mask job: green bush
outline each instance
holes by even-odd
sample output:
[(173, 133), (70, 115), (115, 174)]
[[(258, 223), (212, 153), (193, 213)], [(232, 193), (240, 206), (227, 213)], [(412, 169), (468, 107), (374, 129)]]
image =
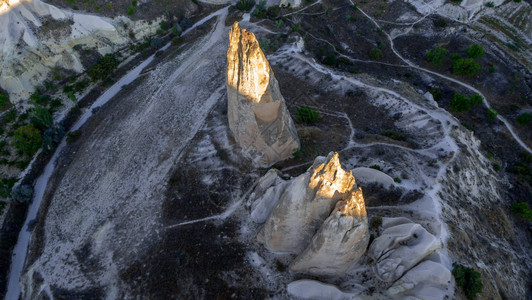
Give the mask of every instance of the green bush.
[(448, 53), (446, 49), (439, 47), (435, 48), (426, 52), (426, 57), (427, 61), (431, 62), (436, 66), (441, 66)]
[(42, 131), (44, 131), (53, 124), (53, 118), (51, 114), (48, 109), (45, 108), (38, 105), (31, 110), (31, 116), (30, 121), (34, 126)]
[(491, 8), (492, 8), (494, 7), (494, 3), (491, 1), (490, 1), (486, 3), (485, 6)]
[(451, 109), (458, 112), (464, 112), (469, 110), (471, 106), (471, 100), (461, 94), (457, 93), (456, 92), (450, 102)]
[(13, 200), (20, 203), (27, 203), (31, 202), (33, 194), (33, 190), (31, 186), (23, 184), (21, 184), (14, 188), (11, 194), (12, 196), (12, 200)]
[(380, 132), (380, 135), (382, 135), (390, 138), (395, 140), (402, 141), (406, 141), (407, 137), (406, 134), (398, 132), (391, 130), (384, 130)]
[(293, 155), (296, 159), (297, 158), (301, 157), (302, 153), (300, 149), (298, 148), (293, 151)]
[(494, 120), (495, 120), (497, 116), (497, 112), (490, 108), (489, 110), (488, 108), (488, 116), (489, 120), (493, 121)]
[(372, 165), (368, 168), (376, 169), (374, 170), (382, 171), (381, 167), (380, 166), (375, 164), (376, 165)]
[(127, 8), (126, 14), (127, 12), (127, 15), (131, 15), (135, 14), (136, 10), (135, 6), (131, 5)]
[(472, 44), (474, 45), (469, 46), (467, 51), (469, 58), (475, 59), (480, 57), (484, 55), (484, 51), (482, 47), (481, 46), (477, 44)]
[(119, 64), (119, 62), (116, 58), (114, 54), (106, 54), (98, 60), (98, 62), (90, 68), (87, 72), (89, 76), (93, 81), (102, 80), (108, 78), (110, 74), (112, 74)]
[(522, 113), (524, 114), (520, 114), (516, 119), (517, 123), (522, 126), (525, 126), (529, 124), (532, 119), (532, 114), (528, 113)]
[(301, 24), (299, 23), (297, 23), (293, 25), (291, 29), (293, 32), (298, 32), (301, 28)]
[(0, 93), (0, 110), (1, 110), (5, 109), (8, 103), (8, 96), (4, 94)]
[(471, 98), (469, 98), (472, 104), (482, 104), (483, 100), (482, 96), (481, 96), (478, 94), (474, 94), (469, 97)]
[(25, 154), (30, 156), (34, 154), (41, 146), (42, 142), (42, 137), (40, 131), (31, 124), (27, 124), (15, 130), (13, 140), (13, 146), (18, 150)]
[(532, 222), (532, 211), (529, 206), (530, 205), (526, 202), (517, 202), (519, 203), (515, 203), (510, 206), (510, 209), (513, 214), (518, 215), (522, 218), (529, 221), (530, 222)]
[(470, 300), (476, 299), (476, 295), (482, 291), (483, 286), (480, 273), (476, 271), (472, 268), (468, 267), (454, 263), (452, 273), (455, 278), (457, 285), (461, 287), (465, 294), (467, 299)]
[(255, 1), (253, 0), (239, 0), (236, 5), (236, 7), (238, 10), (247, 12), (248, 11), (255, 5)]
[(374, 48), (369, 51), (369, 55), (372, 60), (378, 60), (382, 58), (383, 56), (383, 51), (377, 48)]
[(464, 59), (460, 58), (461, 59), (456, 59), (453, 64), (453, 72), (458, 75), (473, 76), (479, 74), (481, 69), (481, 66), (471, 58)]
[(318, 113), (316, 110), (309, 107), (301, 107), (297, 109), (296, 114), (298, 121), (303, 123), (310, 124), (315, 123), (318, 119)]
[(253, 9), (252, 15), (258, 18), (266, 18), (267, 14), (266, 5), (266, 1), (264, 0), (260, 0), (258, 4), (256, 5), (254, 11)]
[(64, 129), (62, 125), (60, 124), (55, 124), (49, 128), (44, 132), (43, 136), (43, 140), (42, 147), (44, 152), (47, 153), (51, 153), (54, 148), (54, 146), (58, 144), (61, 140), (64, 135)]
[(442, 97), (442, 92), (440, 88), (436, 87), (433, 87), (429, 89), (429, 91), (432, 95), (435, 101), (440, 101)]

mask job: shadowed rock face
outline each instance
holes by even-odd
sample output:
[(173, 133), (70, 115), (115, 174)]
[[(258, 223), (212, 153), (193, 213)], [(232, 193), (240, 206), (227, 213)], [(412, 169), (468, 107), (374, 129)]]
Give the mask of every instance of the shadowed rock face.
[(227, 55), (227, 86), (229, 126), (244, 153), (250, 158), (256, 166), (266, 167), (292, 156), (293, 151), (299, 148), (300, 144), (294, 124), (286, 107), (284, 99), (280, 92), (279, 86), (271, 68), (254, 35), (239, 27), (236, 21), (229, 33), (230, 40)]
[(369, 241), (368, 224), (364, 200), (361, 189), (359, 188), (351, 191), (345, 200), (338, 201), (335, 208), (328, 218), (323, 223), (318, 231), (313, 237), (309, 245), (290, 265), (290, 269), (295, 272), (306, 273), (316, 275), (329, 275), (331, 276), (344, 274), (348, 268), (364, 254), (367, 248)]

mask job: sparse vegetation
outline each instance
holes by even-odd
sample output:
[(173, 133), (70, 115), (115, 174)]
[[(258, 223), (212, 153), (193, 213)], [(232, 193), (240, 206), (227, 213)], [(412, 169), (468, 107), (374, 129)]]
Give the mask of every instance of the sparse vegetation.
[(490, 1), (486, 3), (485, 6), (491, 8), (492, 8), (494, 7), (494, 3), (491, 1)]
[(527, 112), (523, 113), (518, 116), (517, 115), (516, 121), (519, 125), (524, 126), (528, 125), (532, 119), (532, 114), (531, 114)]
[(440, 88), (436, 87), (433, 87), (429, 89), (429, 91), (432, 95), (435, 101), (439, 102), (442, 98), (442, 92)]
[(100, 58), (98, 62), (89, 69), (87, 73), (92, 80), (93, 81), (102, 80), (108, 78), (114, 71), (118, 67), (119, 63), (118, 59), (112, 54), (107, 54)]
[(127, 15), (131, 15), (135, 14), (136, 10), (135, 6), (131, 5), (127, 8), (126, 14), (127, 12)]
[(21, 203), (27, 203), (31, 202), (33, 194), (33, 190), (31, 186), (23, 184), (20, 185), (13, 189), (12, 193), (12, 200)]
[(16, 130), (15, 129), (13, 140), (12, 142), (14, 147), (20, 152), (29, 156), (33, 155), (41, 146), (42, 140), (41, 132), (31, 124), (27, 124), (22, 126)]
[(529, 206), (530, 205), (526, 202), (517, 202), (519, 203), (515, 203), (510, 206), (510, 209), (512, 213), (519, 216), (525, 220), (532, 222), (532, 211)]
[(481, 96), (478, 94), (474, 94), (469, 97), (469, 98), (471, 102), (471, 103), (476, 105), (478, 104), (482, 104), (483, 100), (482, 96)]
[(455, 93), (453, 97), (450, 102), (451, 109), (458, 112), (464, 112), (469, 110), (471, 106), (471, 100), (469, 99), (465, 96), (459, 93)]
[(298, 122), (304, 123), (307, 124), (312, 124), (318, 121), (318, 113), (316, 110), (309, 107), (301, 107), (297, 109), (296, 114)]
[(382, 135), (398, 141), (406, 141), (407, 137), (406, 134), (394, 131), (395, 130), (384, 130), (380, 132), (380, 135)]
[(67, 134), (66, 142), (70, 144), (71, 143), (76, 142), (74, 141), (78, 140), (81, 135), (81, 134), (80, 130), (76, 130)]
[(455, 278), (457, 285), (461, 287), (467, 299), (470, 300), (476, 299), (477, 294), (482, 291), (483, 285), (481, 279), (480, 273), (472, 268), (461, 265), (454, 263), (452, 273)]
[(369, 55), (372, 60), (378, 60), (382, 58), (383, 57), (383, 53), (381, 49), (375, 48), (374, 48), (369, 51)]
[(480, 57), (484, 55), (484, 50), (481, 46), (477, 44), (472, 44), (474, 45), (469, 46), (467, 51), (469, 58), (475, 59)]
[(426, 52), (426, 60), (433, 63), (436, 66), (442, 66), (443, 62), (449, 52), (446, 49), (439, 47), (435, 48)]
[(376, 169), (374, 170), (382, 171), (381, 167), (380, 166), (375, 164), (376, 165), (372, 165), (368, 168)]
[(496, 110), (495, 112), (494, 110), (490, 108), (487, 113), (488, 115), (488, 119), (491, 121), (495, 120), (497, 116)]
[(394, 182), (399, 183), (401, 183), (402, 182), (401, 178), (397, 177), (394, 177)]
[(236, 5), (236, 8), (241, 11), (247, 12), (252, 9), (254, 5), (255, 7), (255, 1), (253, 0), (239, 0)]
[(302, 154), (300, 149), (298, 148), (293, 151), (293, 155), (296, 159), (297, 158), (301, 157)]
[(481, 67), (474, 59), (470, 58), (462, 59), (464, 58), (459, 58), (454, 61), (453, 66), (453, 70), (454, 74), (461, 75), (470, 76), (474, 76), (480, 73), (481, 69)]

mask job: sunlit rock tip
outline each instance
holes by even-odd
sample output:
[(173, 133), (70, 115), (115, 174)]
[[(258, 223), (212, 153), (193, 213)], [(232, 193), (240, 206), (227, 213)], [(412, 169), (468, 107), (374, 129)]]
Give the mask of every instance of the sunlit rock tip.
[(227, 55), (227, 86), (229, 126), (242, 150), (253, 162), (256, 166), (267, 167), (277, 162), (291, 157), (293, 152), (300, 147), (298, 136), (294, 124), (286, 107), (284, 99), (280, 92), (279, 85), (269, 64), (254, 34), (240, 28), (236, 21), (229, 32), (229, 45)]
[(317, 274), (341, 274), (364, 253), (368, 243), (367, 220), (362, 191), (357, 187), (353, 174), (342, 169), (338, 153), (331, 153), (326, 157), (318, 157), (306, 172), (288, 182), (276, 205), (266, 221), (262, 231), (259, 235), (259, 239), (270, 250), (276, 252), (287, 252), (300, 254), (291, 266), (293, 271)]

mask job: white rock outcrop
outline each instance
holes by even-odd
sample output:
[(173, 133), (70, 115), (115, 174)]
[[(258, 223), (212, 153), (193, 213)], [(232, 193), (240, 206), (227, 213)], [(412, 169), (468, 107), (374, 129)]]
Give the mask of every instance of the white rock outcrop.
[(439, 263), (429, 260), (427, 260), (420, 263), (409, 271), (392, 285), (387, 291), (388, 295), (394, 298), (401, 299), (416, 299), (439, 300), (451, 298), (453, 292), (448, 289), (451, 285), (451, 272), (446, 267)]
[[(318, 230), (323, 227), (317, 238), (334, 235), (333, 230), (344, 236), (341, 232), (359, 224), (355, 219), (358, 214), (365, 214), (365, 207), (359, 203), (363, 200), (360, 191), (357, 187), (352, 173), (344, 170), (341, 166), (338, 153), (331, 153), (326, 157), (317, 157), (312, 166), (303, 174), (289, 181), (270, 215), (267, 219), (259, 235), (258, 239), (272, 252), (286, 252), (299, 254), (308, 247), (311, 240)], [(316, 252), (327, 251), (336, 241), (327, 242), (323, 244), (316, 241)], [(345, 217), (335, 211), (331, 216), (334, 206), (340, 201), (336, 209), (347, 213), (352, 217)], [(313, 252), (309, 250), (304, 260), (309, 258)], [(359, 222), (367, 222), (366, 218), (360, 218)], [(333, 222), (341, 222), (340, 226), (336, 226)], [(329, 217), (328, 222), (323, 223)]]
[(319, 276), (323, 275), (330, 276), (341, 275), (366, 252), (369, 241), (368, 222), (362, 190), (359, 188), (350, 192), (346, 200), (338, 201), (335, 208), (331, 214), (324, 222), (318, 231), (313, 237), (308, 247), (291, 263), (290, 268), (293, 272), (310, 274)]
[(382, 226), (383, 230), (382, 234), (372, 242), (368, 250), (367, 255), (375, 261), (375, 272), (378, 278), (387, 282), (394, 282), (415, 266), (437, 250), (442, 248), (442, 242), (438, 239), (419, 224), (413, 222), (406, 218), (383, 218), (383, 222)]
[(139, 38), (155, 33), (159, 22), (154, 22), (150, 25), (144, 21), (132, 21), (125, 17), (119, 17), (114, 20), (93, 15), (76, 13), (56, 7), (38, 0), (0, 0), (0, 43), (2, 47), (0, 54), (0, 86), (10, 94), (10, 100), (15, 103), (29, 98), (35, 87), (39, 85), (49, 77), (50, 70), (55, 67), (71, 70), (78, 73), (84, 70), (78, 53), (73, 48), (78, 45), (97, 50), (102, 55), (117, 50), (130, 42), (129, 34), (130, 30)]
[(277, 203), (289, 182), (284, 180), (279, 175), (279, 171), (271, 168), (263, 177), (259, 179), (250, 197), (252, 203), (251, 210), (251, 219), (257, 223), (264, 223)]
[(256, 166), (267, 167), (277, 162), (291, 157), (295, 149), (301, 148), (294, 123), (287, 109), (277, 81), (267, 59), (261, 49), (255, 35), (239, 27), (236, 21), (229, 32), (229, 45), (227, 55), (227, 89), (229, 126), (237, 142), (243, 150), (244, 154), (250, 158)]

